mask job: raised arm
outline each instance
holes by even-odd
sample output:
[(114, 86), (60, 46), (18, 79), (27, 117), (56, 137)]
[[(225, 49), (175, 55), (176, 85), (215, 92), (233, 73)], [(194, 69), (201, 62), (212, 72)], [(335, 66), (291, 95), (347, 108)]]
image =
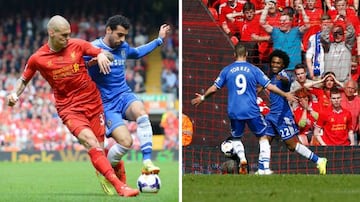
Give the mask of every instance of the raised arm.
[(304, 25), (300, 26), (299, 29), (301, 33), (303, 33), (309, 29), (310, 25), (309, 21), (309, 17), (308, 17), (302, 4), (299, 4), (298, 7), (298, 9), (301, 13), (303, 17)]
[(267, 33), (271, 33), (273, 30), (273, 26), (269, 25), (266, 21), (266, 20), (268, 13), (270, 7), (271, 7), (270, 3), (267, 3), (264, 8), (262, 12), (260, 17), (260, 21), (259, 21), (261, 26), (262, 26)]
[(164, 40), (169, 34), (171, 29), (170, 25), (164, 24), (160, 26), (160, 28), (158, 38), (155, 39), (148, 43), (135, 48), (131, 47), (129, 48), (128, 57), (130, 59), (138, 59), (152, 52), (154, 49), (163, 44)]

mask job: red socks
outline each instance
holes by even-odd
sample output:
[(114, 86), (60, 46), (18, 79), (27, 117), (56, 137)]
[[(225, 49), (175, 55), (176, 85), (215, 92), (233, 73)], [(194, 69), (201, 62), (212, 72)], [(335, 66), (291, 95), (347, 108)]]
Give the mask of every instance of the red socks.
[(96, 170), (97, 170), (112, 184), (113, 184), (116, 189), (117, 189), (123, 185), (123, 184), (117, 177), (114, 172), (110, 163), (106, 157), (102, 149), (100, 148), (91, 148), (88, 152), (89, 155), (92, 163)]
[(117, 165), (114, 167), (115, 173), (119, 180), (124, 183), (126, 184), (126, 176), (124, 162), (122, 159), (121, 161), (119, 161)]

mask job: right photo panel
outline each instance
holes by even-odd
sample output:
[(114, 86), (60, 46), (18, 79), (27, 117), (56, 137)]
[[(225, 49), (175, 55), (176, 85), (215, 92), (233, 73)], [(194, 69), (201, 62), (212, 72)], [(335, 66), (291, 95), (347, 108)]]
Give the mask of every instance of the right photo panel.
[(359, 145), (360, 101), (358, 88), (360, 71), (360, 50), (356, 45), (360, 44), (359, 0), (293, 0), (182, 0), (182, 159), (182, 201), (284, 201), (354, 201), (355, 195), (360, 193), (360, 188), (356, 185), (360, 172), (360, 149)]

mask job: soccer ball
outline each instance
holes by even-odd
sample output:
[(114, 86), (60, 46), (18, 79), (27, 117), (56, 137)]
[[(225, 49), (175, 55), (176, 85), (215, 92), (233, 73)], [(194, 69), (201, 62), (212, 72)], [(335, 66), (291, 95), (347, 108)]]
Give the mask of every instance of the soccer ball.
[(151, 174), (147, 175), (145, 174), (141, 174), (137, 180), (137, 186), (141, 193), (157, 193), (160, 189), (161, 185), (161, 181), (158, 175), (156, 174)]
[(233, 147), (232, 140), (226, 140), (222, 142), (221, 146), (221, 150), (227, 158), (228, 157), (232, 157), (233, 155)]

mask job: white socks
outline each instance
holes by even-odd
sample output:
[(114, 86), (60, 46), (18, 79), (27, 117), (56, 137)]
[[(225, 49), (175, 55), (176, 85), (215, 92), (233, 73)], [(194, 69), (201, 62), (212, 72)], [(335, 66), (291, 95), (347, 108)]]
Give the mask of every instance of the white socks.
[(241, 163), (242, 162), (247, 161), (245, 155), (245, 150), (243, 145), (241, 141), (242, 140), (232, 140), (233, 150), (234, 148), (234, 152), (239, 158)]

